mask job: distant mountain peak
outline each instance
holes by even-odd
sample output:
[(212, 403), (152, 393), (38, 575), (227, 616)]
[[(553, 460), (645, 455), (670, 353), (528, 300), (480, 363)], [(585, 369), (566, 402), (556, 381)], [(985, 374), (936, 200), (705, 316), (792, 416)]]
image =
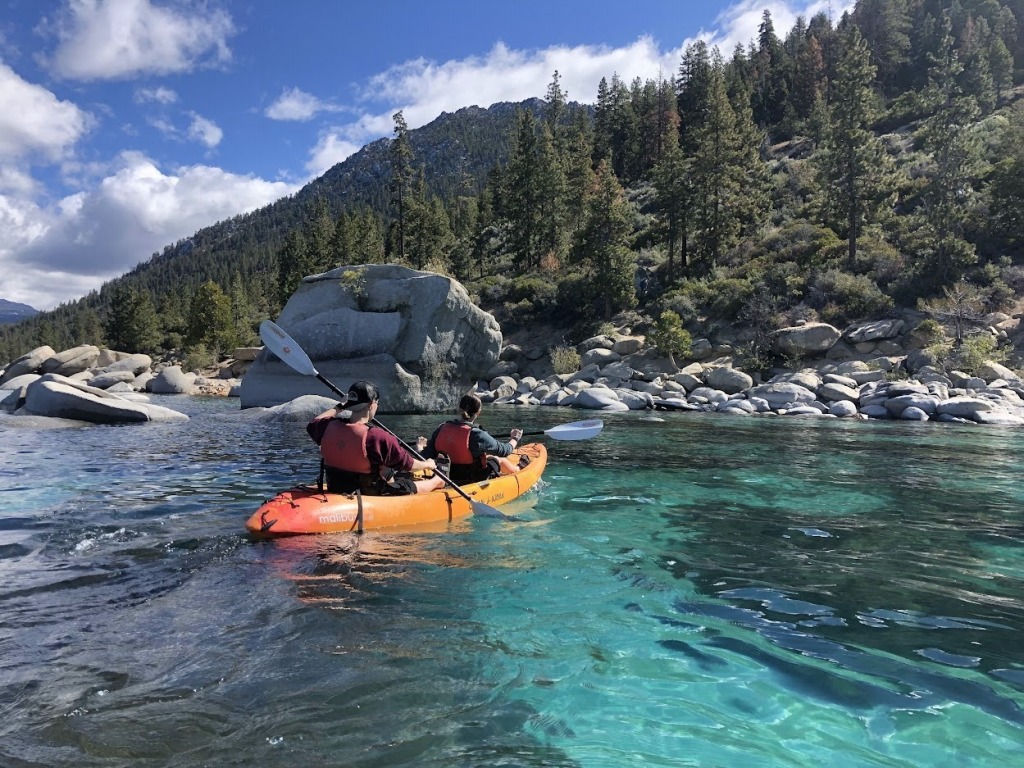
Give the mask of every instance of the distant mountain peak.
[(29, 305), (10, 301), (5, 299), (0, 299), (0, 324), (6, 324), (15, 323), (35, 315), (40, 312)]

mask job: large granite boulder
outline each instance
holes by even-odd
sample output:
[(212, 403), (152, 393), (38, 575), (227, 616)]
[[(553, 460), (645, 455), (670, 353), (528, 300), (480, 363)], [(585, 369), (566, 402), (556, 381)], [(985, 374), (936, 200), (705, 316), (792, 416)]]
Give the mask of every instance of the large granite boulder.
[[(356, 379), (373, 380), (381, 392), (381, 413), (450, 410), (477, 379), (484, 376), (498, 361), (502, 338), (500, 328), (492, 316), (473, 304), (463, 286), (452, 278), (395, 265), (346, 266), (305, 278), (276, 321), (306, 352), (322, 375), (344, 391)], [(308, 393), (338, 397), (314, 377), (298, 374), (267, 350), (261, 353), (241, 381), (241, 408), (278, 405)]]
[(195, 394), (196, 390), (194, 384), (197, 377), (194, 372), (184, 372), (180, 366), (166, 366), (147, 383), (148, 390), (155, 394)]
[(85, 344), (62, 351), (45, 361), (40, 367), (40, 373), (55, 373), (66, 376), (93, 368), (99, 357), (100, 351), (98, 347), (89, 344)]
[(772, 343), (774, 351), (784, 354), (797, 355), (802, 356), (826, 353), (841, 338), (841, 332), (833, 326), (826, 323), (808, 323), (804, 325), (779, 329), (772, 334)]
[(0, 379), (0, 385), (22, 374), (34, 373), (48, 360), (56, 354), (52, 347), (45, 345), (34, 349), (14, 360), (8, 365)]
[(110, 424), (123, 423), (188, 421), (188, 416), (171, 409), (146, 403), (133, 402), (116, 395), (71, 380), (56, 374), (47, 374), (27, 387), (24, 405), (15, 415), (30, 415), (52, 417), (97, 423)]

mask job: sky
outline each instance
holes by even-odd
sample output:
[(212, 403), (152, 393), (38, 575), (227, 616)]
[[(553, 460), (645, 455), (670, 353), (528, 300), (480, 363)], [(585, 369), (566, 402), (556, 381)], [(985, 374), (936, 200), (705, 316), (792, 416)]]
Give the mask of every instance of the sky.
[(783, 37), (797, 17), (825, 11), (836, 21), (852, 2), (831, 0), (373, 0), (0, 0), (0, 298), (46, 310), (83, 296), (201, 228), (288, 196), (368, 143), (393, 134), (393, 115), (401, 109), (410, 129), (425, 125), (447, 110), (543, 97), (556, 69), (568, 99), (593, 104), (600, 79), (617, 74), (625, 81), (673, 76), (686, 45), (701, 38), (730, 55), (736, 43), (755, 39), (764, 8), (771, 11), (776, 32)]

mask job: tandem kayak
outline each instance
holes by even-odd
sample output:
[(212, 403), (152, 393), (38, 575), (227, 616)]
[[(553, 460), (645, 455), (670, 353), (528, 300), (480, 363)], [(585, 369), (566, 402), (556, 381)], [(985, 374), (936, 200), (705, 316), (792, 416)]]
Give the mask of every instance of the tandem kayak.
[[(304, 534), (355, 532), (370, 529), (446, 522), (472, 514), (471, 503), (448, 487), (421, 494), (402, 496), (381, 496), (337, 494), (319, 491), (315, 485), (305, 485), (283, 491), (259, 507), (245, 524), (249, 532), (261, 537), (277, 537)], [(530, 463), (516, 473), (462, 486), (462, 490), (476, 502), (498, 507), (524, 494), (536, 484), (545, 469), (547, 454), (546, 447), (538, 442), (519, 446), (512, 456), (513, 461), (524, 455), (529, 457)]]

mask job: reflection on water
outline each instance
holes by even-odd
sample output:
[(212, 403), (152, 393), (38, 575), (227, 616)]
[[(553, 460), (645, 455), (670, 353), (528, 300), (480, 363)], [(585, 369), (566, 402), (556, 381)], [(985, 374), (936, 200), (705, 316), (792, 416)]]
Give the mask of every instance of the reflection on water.
[[(657, 422), (640, 414), (607, 414), (603, 434), (591, 441), (550, 443), (552, 460), (541, 488), (508, 509), (513, 520), (465, 519), (434, 528), (251, 542), (242, 527), (251, 510), (274, 491), (316, 475), (316, 458), (302, 425), (260, 425), (225, 401), (181, 398), (172, 405), (195, 416), (188, 424), (43, 431), (0, 426), (0, 763), (13, 766), (224, 765), (462, 766), (467, 765), (1007, 765), (1016, 757), (1024, 725), (1024, 607), (1020, 469), (1024, 435), (1012, 430), (663, 414)], [(498, 432), (517, 425), (539, 430), (577, 417), (554, 409), (490, 410), (488, 428)], [(413, 416), (387, 420), (401, 434), (428, 433), (436, 418)]]

